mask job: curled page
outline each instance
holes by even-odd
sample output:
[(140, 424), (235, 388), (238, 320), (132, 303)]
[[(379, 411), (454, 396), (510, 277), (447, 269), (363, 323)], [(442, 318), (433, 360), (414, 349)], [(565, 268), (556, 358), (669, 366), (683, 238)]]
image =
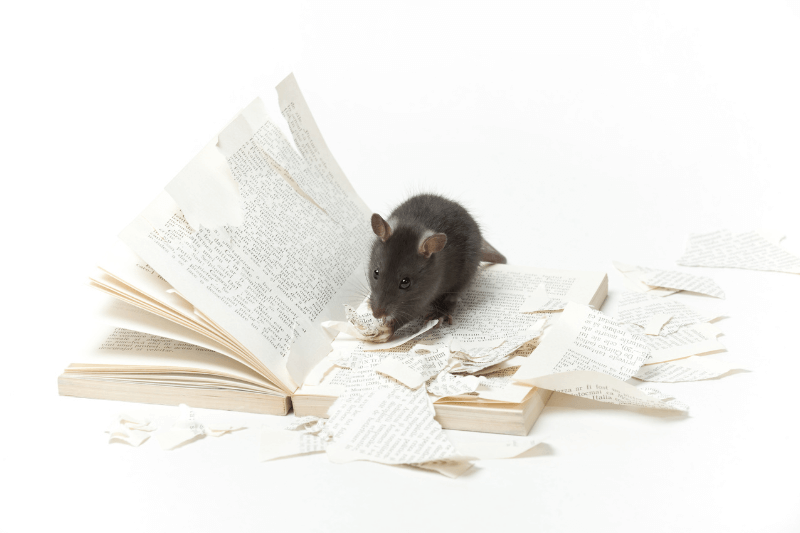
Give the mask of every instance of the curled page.
[(674, 361), (643, 366), (633, 377), (644, 381), (665, 382), (698, 381), (718, 377), (732, 370), (731, 366), (722, 361), (708, 357), (694, 356)]
[(723, 299), (725, 299), (725, 295), (722, 289), (709, 277), (696, 275), (675, 271), (654, 270), (641, 275), (640, 280), (645, 284), (652, 287), (689, 291), (704, 294)]
[(137, 448), (151, 436), (151, 432), (158, 428), (147, 418), (123, 413), (117, 416), (106, 431), (109, 435), (109, 443), (117, 441), (126, 443)]
[(792, 273), (800, 274), (800, 258), (783, 249), (775, 242), (762, 233), (754, 231), (733, 235), (729, 230), (720, 230), (712, 232), (690, 235), (683, 255), (677, 261), (679, 265), (709, 267), (724, 267)]
[(619, 405), (681, 411), (689, 411), (688, 405), (675, 399), (670, 398), (657, 390), (643, 387), (639, 388), (608, 375), (592, 371), (570, 371), (546, 376), (524, 378), (524, 382), (546, 389), (571, 395)]
[(618, 319), (621, 324), (634, 324), (646, 327), (654, 317), (662, 315), (671, 315), (670, 321), (662, 328), (661, 335), (669, 335), (677, 331), (680, 327), (692, 324), (712, 321), (721, 315), (709, 315), (700, 313), (680, 302), (670, 299), (665, 299), (649, 296), (651, 295), (631, 292), (624, 292), (620, 298), (618, 310)]

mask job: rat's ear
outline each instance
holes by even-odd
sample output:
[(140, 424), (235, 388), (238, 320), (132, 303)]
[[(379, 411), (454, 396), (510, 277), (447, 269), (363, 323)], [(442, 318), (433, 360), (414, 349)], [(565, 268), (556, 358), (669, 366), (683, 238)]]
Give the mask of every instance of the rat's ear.
[(386, 221), (378, 214), (374, 213), (371, 218), (371, 225), (374, 233), (384, 242), (391, 237), (392, 233), (392, 229)]
[(432, 234), (424, 235), (419, 247), (418, 252), (426, 258), (429, 258), (434, 253), (441, 251), (447, 243), (447, 236), (443, 233), (434, 233)]

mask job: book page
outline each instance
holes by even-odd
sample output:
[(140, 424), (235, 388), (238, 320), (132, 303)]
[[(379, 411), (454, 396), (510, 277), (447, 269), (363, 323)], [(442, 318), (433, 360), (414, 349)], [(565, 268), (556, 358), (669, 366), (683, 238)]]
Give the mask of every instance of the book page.
[(644, 276), (656, 270), (651, 268), (631, 265), (617, 261), (611, 261), (616, 269), (622, 273), (630, 290), (638, 292), (646, 292), (651, 295), (661, 297), (673, 294), (680, 291), (673, 289), (667, 289), (659, 287), (654, 287), (647, 285), (640, 280)]
[(181, 373), (198, 376), (218, 376), (251, 384), (260, 388), (274, 391), (279, 389), (258, 373), (228, 357), (212, 350), (176, 340), (110, 326), (99, 328), (89, 337), (77, 363), (71, 364), (64, 372), (68, 374), (96, 375), (96, 376), (126, 373), (151, 374), (154, 379), (158, 374)]
[(677, 261), (679, 265), (709, 267), (725, 267), (793, 273), (800, 273), (800, 258), (785, 250), (778, 243), (781, 239), (773, 240), (761, 232), (753, 231), (735, 235), (727, 230), (719, 230), (713, 232), (690, 235), (683, 255)]
[(654, 270), (650, 272), (644, 273), (640, 276), (640, 280), (645, 284), (652, 287), (689, 291), (708, 295), (719, 298), (725, 299), (724, 291), (710, 278), (705, 276), (700, 276), (682, 272), (674, 271)]
[[(202, 226), (196, 231), (188, 224), (176, 202), (167, 193), (160, 196), (120, 235), (124, 242), (200, 311), (236, 339), (259, 360), (253, 362), (265, 376), (274, 376), (290, 392), (329, 351), (331, 335), (318, 326), (322, 321), (343, 319), (343, 305), (350, 295), (342, 288), (357, 286), (361, 264), (367, 256), (372, 237), (368, 213), (359, 199), (337, 196), (337, 208), (327, 206), (325, 198), (337, 184), (324, 175), (309, 171), (312, 166), (288, 155), (291, 147), (274, 124), (251, 108), (251, 115), (235, 121), (218, 135), (220, 148), (227, 158), (242, 199), (244, 221), (241, 226), (212, 229)], [(310, 192), (297, 190), (301, 182), (320, 198), (310, 199)]]

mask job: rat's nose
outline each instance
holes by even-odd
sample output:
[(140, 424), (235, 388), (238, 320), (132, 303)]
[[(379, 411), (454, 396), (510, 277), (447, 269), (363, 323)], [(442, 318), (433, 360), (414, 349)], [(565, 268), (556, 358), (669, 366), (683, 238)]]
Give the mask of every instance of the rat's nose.
[(386, 316), (386, 312), (385, 309), (381, 308), (374, 308), (372, 312), (373, 317), (374, 317), (378, 319), (382, 318)]

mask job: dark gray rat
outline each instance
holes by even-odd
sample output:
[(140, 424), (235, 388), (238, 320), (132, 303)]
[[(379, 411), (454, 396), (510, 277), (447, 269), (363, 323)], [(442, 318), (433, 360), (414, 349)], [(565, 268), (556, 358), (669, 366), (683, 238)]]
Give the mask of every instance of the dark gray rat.
[(438, 195), (420, 194), (410, 198), (395, 208), (386, 220), (374, 213), (371, 219), (372, 228), (377, 237), (372, 248), (368, 271), (371, 292), (369, 300), (373, 315), (377, 318), (385, 318), (393, 333), (410, 321), (422, 317), (452, 323), (452, 314), (463, 291), (473, 279), (482, 260), (497, 263), (506, 263), (506, 258), (483, 239), (478, 224), (465, 208), (458, 203)]

